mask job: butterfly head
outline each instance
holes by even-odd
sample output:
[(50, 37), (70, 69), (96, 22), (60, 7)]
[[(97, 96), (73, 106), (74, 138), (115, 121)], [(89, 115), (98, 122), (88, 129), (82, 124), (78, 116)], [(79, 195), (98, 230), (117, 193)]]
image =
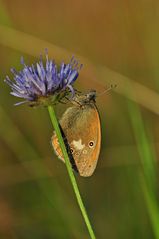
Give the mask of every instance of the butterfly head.
[(85, 104), (95, 103), (96, 95), (96, 90), (91, 90), (87, 93), (83, 94), (76, 93), (72, 100), (72, 103), (76, 105), (87, 105)]

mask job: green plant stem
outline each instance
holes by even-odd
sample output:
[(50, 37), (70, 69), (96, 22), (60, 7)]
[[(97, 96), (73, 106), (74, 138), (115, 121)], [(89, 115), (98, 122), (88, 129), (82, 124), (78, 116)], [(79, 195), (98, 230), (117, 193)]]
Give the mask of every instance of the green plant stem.
[(84, 219), (86, 225), (90, 235), (91, 239), (96, 239), (95, 235), (93, 230), (89, 219), (84, 205), (80, 194), (79, 190), (74, 174), (72, 170), (72, 167), (67, 152), (63, 139), (60, 128), (59, 129), (59, 124), (57, 119), (56, 116), (54, 109), (52, 106), (48, 106), (48, 109), (52, 124), (54, 128), (59, 141), (60, 146), (64, 157), (66, 166), (71, 183), (79, 206)]
[(145, 201), (147, 206), (149, 215), (151, 222), (152, 228), (154, 233), (154, 237), (157, 239), (159, 239), (159, 229), (158, 225), (159, 219), (159, 211), (158, 202), (156, 198), (156, 196), (151, 188), (149, 188), (145, 179), (145, 176), (141, 172), (139, 173), (140, 185), (144, 194)]
[(155, 162), (157, 162), (154, 151), (152, 146), (150, 146), (151, 144), (147, 135), (146, 131), (140, 110), (140, 109), (137, 104), (134, 103), (130, 101), (128, 101), (128, 108), (130, 116), (131, 123), (133, 128), (134, 134), (136, 141), (141, 161), (142, 165), (142, 170), (139, 175), (141, 189), (143, 190), (144, 196), (151, 223), (155, 239), (159, 239), (159, 208), (157, 199), (156, 194), (156, 179), (157, 181), (156, 172), (156, 167)]

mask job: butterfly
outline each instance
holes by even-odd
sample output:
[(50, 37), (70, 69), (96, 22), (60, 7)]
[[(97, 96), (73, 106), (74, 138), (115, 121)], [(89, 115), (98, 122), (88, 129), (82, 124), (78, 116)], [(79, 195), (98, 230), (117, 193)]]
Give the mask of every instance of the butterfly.
[[(87, 177), (92, 175), (96, 167), (98, 161), (101, 145), (101, 126), (99, 114), (95, 103), (96, 95), (96, 90), (92, 90), (85, 94), (78, 94), (76, 93), (72, 100), (73, 106), (69, 107), (64, 113), (61, 118), (59, 122), (61, 131), (64, 141), (69, 157), (72, 167), (76, 171), (83, 177)], [(58, 139), (54, 131), (52, 138), (52, 145), (57, 156), (64, 162), (63, 154), (59, 145)]]

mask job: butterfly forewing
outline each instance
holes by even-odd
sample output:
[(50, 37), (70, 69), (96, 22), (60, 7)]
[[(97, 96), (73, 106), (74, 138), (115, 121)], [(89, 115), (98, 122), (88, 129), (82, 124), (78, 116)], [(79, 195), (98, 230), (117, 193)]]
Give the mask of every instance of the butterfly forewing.
[[(94, 171), (95, 170), (99, 155), (101, 142), (101, 132), (99, 115), (97, 110), (95, 104), (88, 104), (81, 108), (77, 106), (69, 107), (61, 118), (60, 123), (64, 136), (67, 140), (66, 145), (69, 150), (69, 155), (71, 152), (73, 159), (78, 171), (81, 176), (91, 176)], [(57, 138), (55, 133), (52, 138), (52, 144), (55, 151), (58, 157), (64, 161), (60, 146)]]

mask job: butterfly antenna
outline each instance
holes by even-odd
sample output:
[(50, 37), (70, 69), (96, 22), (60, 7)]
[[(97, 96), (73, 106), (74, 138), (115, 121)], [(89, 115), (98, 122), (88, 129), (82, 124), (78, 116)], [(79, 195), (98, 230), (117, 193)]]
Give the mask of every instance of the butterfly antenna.
[(98, 96), (100, 96), (104, 94), (109, 92), (117, 87), (116, 83), (115, 85), (111, 85), (105, 90), (97, 95)]

